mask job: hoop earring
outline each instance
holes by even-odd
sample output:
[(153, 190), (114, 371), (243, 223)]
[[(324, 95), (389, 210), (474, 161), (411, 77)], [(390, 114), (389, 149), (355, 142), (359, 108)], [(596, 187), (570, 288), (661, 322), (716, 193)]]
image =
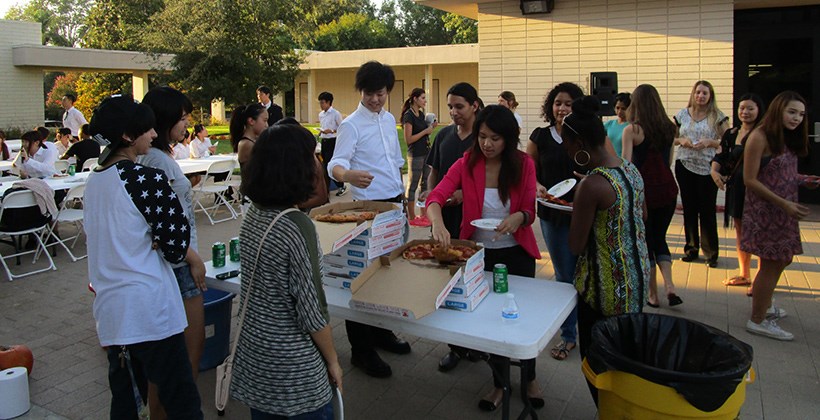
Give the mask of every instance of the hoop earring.
[[(574, 156), (574, 162), (579, 166), (583, 167), (587, 166), (590, 162), (591, 158), (590, 154), (586, 151), (582, 149), (582, 150), (577, 151)], [(579, 154), (585, 155), (586, 159), (583, 163), (579, 162)]]

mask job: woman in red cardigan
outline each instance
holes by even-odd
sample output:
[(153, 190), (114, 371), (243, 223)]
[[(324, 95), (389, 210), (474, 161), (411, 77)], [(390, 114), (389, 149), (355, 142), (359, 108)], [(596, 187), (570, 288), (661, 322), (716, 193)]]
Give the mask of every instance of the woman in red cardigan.
[[(450, 235), (442, 221), (441, 208), (454, 191), (461, 189), (463, 194), (463, 219), (459, 237), (483, 243), (485, 250), (485, 269), (490, 271), (496, 263), (506, 264), (510, 274), (531, 277), (535, 276), (535, 260), (541, 257), (531, 225), (535, 219), (536, 181), (534, 163), (527, 154), (518, 150), (519, 130), (515, 117), (510, 110), (501, 106), (489, 105), (477, 115), (472, 133), (477, 133), (477, 139), (472, 148), (450, 168), (446, 175), (427, 198), (428, 217), (432, 223), (433, 237), (446, 247), (450, 242)], [(538, 384), (535, 380), (535, 359), (522, 361), (522, 375), (529, 379), (527, 393), (534, 408), (541, 408), (544, 404)], [(502, 382), (494, 373), (494, 389), (479, 402), (479, 408), (488, 411), (495, 410), (502, 398)], [(502, 219), (494, 231), (478, 229), (470, 223), (478, 219)], [(490, 362), (496, 364), (504, 360), (501, 356), (491, 355)]]

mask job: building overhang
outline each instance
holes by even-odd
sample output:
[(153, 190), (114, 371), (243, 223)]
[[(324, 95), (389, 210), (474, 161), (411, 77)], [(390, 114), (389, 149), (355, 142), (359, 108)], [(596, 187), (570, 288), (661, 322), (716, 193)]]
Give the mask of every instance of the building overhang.
[(415, 66), (470, 63), (477, 64), (479, 60), (479, 44), (454, 44), (431, 46), (352, 50), (327, 52), (317, 51), (308, 51), (304, 61), (300, 66), (300, 70), (306, 71), (311, 70), (321, 70), (351, 68), (357, 68), (366, 61), (375, 60), (394, 66)]
[(48, 70), (97, 72), (123, 73), (144, 72), (155, 72), (171, 70), (173, 66), (172, 62), (175, 56), (171, 54), (160, 54), (154, 55), (141, 52), (61, 47), (37, 45), (18, 45), (12, 47), (12, 62), (15, 67), (30, 68), (36, 68)]

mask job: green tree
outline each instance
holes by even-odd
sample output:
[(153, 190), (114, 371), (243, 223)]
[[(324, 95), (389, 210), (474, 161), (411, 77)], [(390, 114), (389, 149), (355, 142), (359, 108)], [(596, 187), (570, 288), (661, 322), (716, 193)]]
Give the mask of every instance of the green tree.
[(448, 13), (443, 16), (444, 27), (453, 35), (452, 43), (456, 44), (471, 43), (478, 43), (478, 23), (476, 20), (455, 14), (451, 13)]
[(313, 49), (324, 51), (332, 51), (356, 49), (362, 49), (383, 48), (401, 46), (401, 41), (389, 27), (380, 21), (362, 14), (349, 13), (341, 16), (338, 20), (320, 26), (316, 32)]
[(199, 0), (168, 0), (163, 10), (151, 17), (142, 34), (142, 44), (150, 53), (175, 53), (174, 68), (171, 75), (177, 87), (185, 91), (195, 102), (208, 103), (214, 98), (223, 98), (227, 104), (232, 105), (254, 100), (256, 87), (260, 84), (266, 84), (276, 91), (285, 91), (290, 89), (302, 58), (298, 52), (287, 22), (297, 21), (290, 1), (265, 0), (240, 2), (227, 0), (221, 0), (206, 6)]
[(297, 44), (302, 48), (312, 48), (315, 42), (316, 32), (321, 25), (328, 24), (348, 13), (361, 14), (375, 19), (375, 8), (369, 0), (303, 0), (291, 2), (292, 7), (299, 18), (288, 25)]
[(43, 45), (49, 45), (71, 47), (78, 46), (86, 31), (87, 27), (85, 22), (87, 14), (92, 4), (92, 0), (32, 0), (27, 3), (11, 7), (6, 14), (5, 19), (16, 20), (24, 20), (38, 22), (42, 24)]

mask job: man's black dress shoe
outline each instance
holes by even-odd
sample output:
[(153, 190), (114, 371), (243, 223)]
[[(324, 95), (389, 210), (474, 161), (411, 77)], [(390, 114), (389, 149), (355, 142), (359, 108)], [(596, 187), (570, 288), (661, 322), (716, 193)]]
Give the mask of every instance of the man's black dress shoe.
[(392, 370), (390, 366), (381, 359), (375, 351), (368, 351), (370, 352), (358, 353), (354, 353), (351, 358), (351, 364), (364, 370), (365, 373), (369, 376), (379, 378), (386, 378), (392, 376)]
[(409, 344), (405, 341), (400, 339), (391, 332), (387, 334), (380, 337), (375, 340), (375, 345), (380, 348), (389, 352), (397, 354), (407, 354), (411, 352), (411, 348)]
[(447, 372), (455, 368), (458, 364), (461, 358), (461, 356), (456, 352), (451, 350), (440, 360), (439, 365), (439, 371), (443, 372)]
[(707, 260), (707, 265), (711, 268), (716, 268), (718, 264), (717, 259), (718, 258), (715, 258)]
[(698, 257), (697, 254), (688, 254), (680, 258), (681, 261), (686, 262), (691, 262), (697, 260)]

